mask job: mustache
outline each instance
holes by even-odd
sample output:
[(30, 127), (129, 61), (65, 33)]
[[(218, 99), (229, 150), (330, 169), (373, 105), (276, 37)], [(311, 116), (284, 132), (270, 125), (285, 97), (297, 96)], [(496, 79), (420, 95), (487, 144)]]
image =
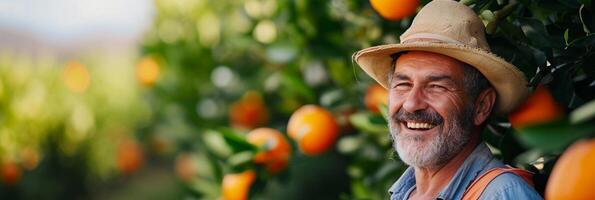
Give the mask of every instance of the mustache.
[(403, 109), (399, 109), (399, 111), (392, 116), (392, 119), (396, 121), (397, 122), (414, 121), (427, 122), (433, 124), (439, 124), (443, 123), (443, 117), (438, 114), (437, 112), (428, 110), (419, 110), (412, 113), (408, 112)]

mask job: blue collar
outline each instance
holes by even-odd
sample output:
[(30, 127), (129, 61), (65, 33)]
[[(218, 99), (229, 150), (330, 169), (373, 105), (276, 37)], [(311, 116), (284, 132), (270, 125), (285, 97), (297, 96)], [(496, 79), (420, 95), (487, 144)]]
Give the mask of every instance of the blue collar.
[[(465, 160), (448, 184), (438, 195), (436, 199), (448, 200), (453, 199), (460, 199), (464, 193), (466, 189), (478, 175), (482, 174), (488, 170), (497, 167), (505, 166), (499, 160), (495, 159), (487, 145), (485, 143), (481, 142)], [(391, 187), (389, 190), (391, 200), (400, 200), (407, 199), (410, 191), (415, 185), (415, 173), (413, 167), (409, 167), (395, 183)]]

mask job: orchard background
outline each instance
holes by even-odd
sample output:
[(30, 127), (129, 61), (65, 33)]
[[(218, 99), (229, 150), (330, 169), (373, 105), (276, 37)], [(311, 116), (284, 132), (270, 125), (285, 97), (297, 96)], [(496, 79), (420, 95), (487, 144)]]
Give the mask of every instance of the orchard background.
[[(53, 48), (32, 51), (9, 47), (12, 30), (0, 29), (0, 41), (6, 44), (0, 53), (0, 199), (244, 199), (388, 199), (387, 189), (406, 168), (392, 148), (384, 113), (387, 94), (352, 61), (352, 54), (357, 50), (376, 45), (398, 42), (398, 36), (410, 26), (412, 17), (428, 0), (374, 0), (368, 1), (346, 0), (156, 0), (151, 3), (154, 13), (142, 38), (129, 48), (109, 48), (122, 42), (96, 44), (97, 49), (81, 51), (60, 51)], [(588, 0), (462, 0), (483, 19), (492, 51), (516, 65), (526, 76), (535, 95), (510, 117), (492, 117), (483, 135), (491, 150), (507, 164), (535, 172), (536, 188), (543, 194), (549, 179), (548, 199), (563, 197), (594, 198), (590, 188), (595, 182), (595, 142), (587, 142), (595, 133), (595, 4)], [(577, 140), (582, 150), (564, 154), (566, 164), (551, 173), (560, 157)]]

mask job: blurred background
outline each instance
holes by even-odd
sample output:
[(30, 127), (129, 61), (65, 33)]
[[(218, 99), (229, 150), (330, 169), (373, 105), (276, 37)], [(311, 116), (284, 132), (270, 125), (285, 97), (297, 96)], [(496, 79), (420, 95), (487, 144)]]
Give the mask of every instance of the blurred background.
[[(429, 0), (244, 0), (77, 0), (21, 0), (0, 2), (0, 199), (388, 199), (387, 189), (406, 168), (392, 149), (385, 118), (387, 93), (352, 62), (352, 54), (363, 48), (400, 41), (398, 36), (408, 28), (414, 15)], [(494, 116), (483, 135), (493, 152), (506, 163), (536, 172), (538, 190), (543, 193), (555, 163), (566, 148), (576, 141), (594, 136), (595, 60), (593, 54), (595, 22), (591, 1), (489, 0), (463, 0), (483, 19), (492, 51), (512, 62), (523, 71), (538, 96), (510, 118)]]

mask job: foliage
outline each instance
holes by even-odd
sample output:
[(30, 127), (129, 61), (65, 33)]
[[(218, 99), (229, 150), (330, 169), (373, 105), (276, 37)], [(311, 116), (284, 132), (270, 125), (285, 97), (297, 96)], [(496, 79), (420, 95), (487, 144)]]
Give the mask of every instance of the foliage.
[[(60, 71), (50, 67), (9, 68), (16, 62), (3, 58), (0, 64), (0, 155), (4, 158), (24, 147), (43, 148), (42, 141), (52, 141), (69, 148), (78, 147), (65, 160), (83, 159), (89, 168), (77, 166), (77, 177), (84, 177), (96, 167), (102, 171), (116, 170), (112, 160), (111, 167), (99, 167), (103, 162), (92, 161), (95, 147), (113, 146), (110, 130), (123, 126), (124, 135), (136, 135), (156, 160), (172, 161), (177, 155), (188, 155), (191, 164), (183, 170), (196, 170), (180, 180), (186, 196), (202, 199), (216, 199), (222, 196), (221, 184), (225, 175), (252, 169), (256, 170), (256, 180), (250, 190), (251, 199), (388, 199), (387, 189), (406, 168), (392, 148), (386, 124), (386, 107), (381, 106), (380, 113), (369, 111), (363, 98), (373, 82), (352, 60), (352, 54), (360, 49), (381, 44), (398, 42), (398, 37), (411, 23), (411, 17), (398, 21), (388, 21), (376, 14), (368, 1), (346, 0), (317, 1), (313, 0), (205, 0), (199, 1), (177, 0), (156, 0), (157, 10), (154, 26), (144, 40), (140, 53), (147, 58), (152, 58), (158, 66), (158, 78), (139, 88), (131, 81), (125, 82), (126, 87), (97, 87), (99, 81), (121, 71), (99, 73), (100, 68), (89, 68), (93, 78), (89, 90), (82, 94), (70, 94), (60, 83)], [(476, 12), (486, 26), (487, 38), (493, 52), (511, 62), (523, 72), (533, 88), (539, 84), (549, 88), (554, 98), (566, 111), (565, 116), (558, 120), (514, 130), (506, 118), (493, 117), (482, 136), (495, 154), (506, 163), (536, 172), (539, 191), (543, 189), (553, 166), (562, 152), (577, 139), (593, 137), (595, 114), (595, 58), (593, 49), (595, 45), (595, 5), (589, 0), (570, 1), (562, 0), (461, 0)], [(310, 156), (299, 151), (296, 142), (287, 137), (293, 149), (288, 168), (277, 174), (269, 174), (263, 166), (254, 164), (253, 157), (263, 150), (247, 142), (245, 135), (251, 128), (233, 126), (230, 118), (232, 107), (248, 93), (261, 95), (266, 109), (258, 109), (269, 117), (264, 126), (286, 133), (288, 121), (293, 112), (303, 105), (316, 104), (333, 113), (342, 130), (332, 149), (320, 155)], [(70, 134), (68, 118), (77, 106), (82, 105), (93, 119), (92, 133), (80, 140), (60, 139)], [(40, 166), (50, 166), (51, 157), (65, 154), (47, 150)], [(38, 95), (39, 87), (48, 95), (42, 103), (37, 96), (27, 99), (27, 94)], [(26, 110), (39, 108), (39, 113), (27, 115), (28, 111), (12, 111), (21, 107)], [(39, 81), (20, 80), (30, 76)], [(114, 177), (109, 175), (88, 175), (92, 177)]]
[[(17, 164), (20, 170), (24, 171), (16, 186), (21, 186), (32, 192), (20, 193), (13, 187), (0, 187), (0, 198), (14, 199), (19, 198), (31, 199), (46, 196), (50, 198), (63, 198), (85, 194), (89, 185), (112, 179), (118, 172), (115, 153), (117, 141), (127, 137), (131, 137), (138, 125), (147, 122), (148, 105), (142, 101), (139, 91), (135, 86), (131, 68), (120, 68), (121, 65), (129, 65), (129, 61), (111, 61), (120, 65), (96, 67), (99, 63), (92, 61), (97, 58), (90, 57), (80, 61), (60, 61), (49, 58), (38, 58), (34, 63), (30, 57), (13, 54), (3, 54), (0, 61), (0, 162)], [(122, 83), (132, 87), (121, 87)]]
[[(343, 129), (335, 151), (328, 152), (323, 156), (334, 156), (348, 164), (344, 166), (320, 163), (310, 171), (301, 174), (295, 170), (296, 166), (303, 168), (301, 161), (292, 159), (286, 175), (261, 177), (261, 184), (256, 184), (254, 198), (297, 190), (300, 195), (311, 192), (296, 183), (298, 178), (326, 167), (333, 167), (349, 176), (351, 188), (341, 188), (340, 198), (362, 198), (387, 199), (386, 189), (395, 180), (405, 167), (394, 154), (387, 133), (386, 123), (380, 115), (367, 111), (363, 99), (367, 87), (372, 81), (351, 61), (351, 55), (357, 50), (374, 45), (398, 42), (398, 36), (411, 24), (411, 17), (397, 22), (383, 19), (374, 12), (368, 2), (347, 0), (317, 1), (300, 0), (294, 1), (250, 0), (244, 2), (220, 1), (216, 4), (209, 1), (195, 5), (176, 6), (173, 2), (159, 1), (160, 15), (144, 49), (147, 53), (162, 55), (168, 64), (168, 72), (176, 75), (167, 76), (154, 88), (155, 96), (167, 97), (156, 100), (157, 107), (174, 102), (181, 106), (187, 121), (194, 126), (196, 142), (189, 150), (210, 154), (215, 151), (200, 146), (205, 142), (198, 139), (205, 130), (229, 126), (226, 113), (227, 105), (236, 100), (247, 90), (261, 91), (270, 110), (270, 127), (285, 131), (289, 115), (301, 105), (315, 103), (329, 109), (338, 117), (348, 112), (351, 129)], [(593, 8), (590, 1), (486, 0), (470, 0), (463, 2), (475, 10), (486, 25), (487, 38), (494, 52), (513, 63), (526, 75), (531, 87), (542, 84), (551, 89), (555, 98), (573, 116), (573, 110), (594, 98), (593, 50), (594, 40)], [(579, 138), (592, 136), (595, 129), (588, 123), (593, 121), (593, 108), (581, 123), (564, 120), (519, 130), (513, 130), (505, 118), (493, 118), (483, 136), (499, 158), (510, 164), (537, 172), (545, 180), (557, 158), (564, 148)], [(241, 155), (244, 149), (233, 149), (229, 159), (225, 156), (212, 156), (211, 165), (224, 169), (218, 173), (237, 171), (236, 166), (250, 169), (250, 165), (229, 165), (235, 155)], [(227, 142), (219, 144), (233, 146), (243, 140), (242, 131), (221, 135)], [(281, 189), (275, 185), (278, 178), (287, 189)], [(315, 184), (321, 188), (338, 185), (334, 184)], [(303, 156), (301, 152), (295, 151), (295, 157)], [(168, 32), (174, 26), (178, 33)], [(215, 109), (209, 110), (206, 105), (212, 105)], [(214, 180), (217, 186), (219, 174)], [(317, 157), (302, 157), (307, 160)]]

